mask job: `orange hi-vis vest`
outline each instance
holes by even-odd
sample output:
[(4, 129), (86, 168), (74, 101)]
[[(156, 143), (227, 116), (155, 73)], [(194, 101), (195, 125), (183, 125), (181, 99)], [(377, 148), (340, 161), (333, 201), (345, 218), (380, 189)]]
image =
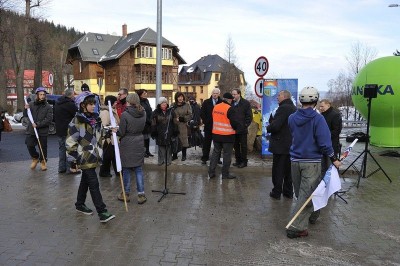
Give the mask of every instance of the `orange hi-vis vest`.
[(212, 132), (213, 134), (222, 135), (234, 135), (236, 131), (232, 128), (229, 120), (227, 114), (230, 107), (231, 106), (227, 104), (223, 102), (224, 103), (217, 104), (213, 109), (212, 118), (213, 116), (213, 127)]

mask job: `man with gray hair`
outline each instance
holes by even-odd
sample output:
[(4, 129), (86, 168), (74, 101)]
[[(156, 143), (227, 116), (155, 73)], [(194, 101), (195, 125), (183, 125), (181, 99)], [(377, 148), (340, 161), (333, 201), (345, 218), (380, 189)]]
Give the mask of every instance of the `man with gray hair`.
[(64, 91), (64, 95), (60, 97), (54, 106), (54, 114), (56, 130), (56, 135), (58, 136), (59, 150), (59, 161), (58, 172), (61, 173), (70, 172), (74, 173), (77, 172), (76, 169), (70, 169), (67, 161), (66, 154), (66, 141), (68, 126), (75, 114), (77, 110), (76, 106), (74, 102), (74, 89), (69, 88)]
[(222, 102), (222, 100), (220, 97), (220, 89), (216, 88), (212, 89), (212, 94), (209, 99), (206, 99), (203, 103), (201, 107), (200, 113), (200, 117), (204, 126), (204, 137), (202, 149), (202, 155), (201, 160), (203, 165), (205, 165), (207, 160), (209, 160), (209, 157), (212, 139), (212, 135), (213, 121), (212, 114), (214, 106)]
[(289, 129), (288, 120), (289, 116), (297, 110), (296, 107), (291, 99), (291, 93), (286, 90), (282, 90), (277, 94), (277, 99), (279, 106), (275, 113), (275, 115), (270, 117), (268, 126), (267, 127), (267, 132), (271, 133), (268, 150), (273, 154), (272, 177), (273, 188), (269, 196), (274, 199), (279, 200), (282, 193), (285, 198), (292, 199), (293, 197), (293, 188), (291, 174), (291, 167), (289, 151), (292, 143), (292, 137)]

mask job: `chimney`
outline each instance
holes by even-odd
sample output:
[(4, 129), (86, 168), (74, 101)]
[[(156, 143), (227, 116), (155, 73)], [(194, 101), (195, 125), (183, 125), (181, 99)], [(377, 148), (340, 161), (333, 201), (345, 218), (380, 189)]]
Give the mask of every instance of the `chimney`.
[(125, 37), (127, 36), (127, 24), (123, 24), (122, 27), (122, 36)]

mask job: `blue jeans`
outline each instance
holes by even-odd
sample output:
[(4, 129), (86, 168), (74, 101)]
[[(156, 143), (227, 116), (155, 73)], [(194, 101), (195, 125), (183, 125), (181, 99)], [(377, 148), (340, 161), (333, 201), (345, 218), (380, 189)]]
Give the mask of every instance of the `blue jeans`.
[(137, 192), (140, 194), (144, 193), (144, 186), (143, 173), (142, 166), (137, 166), (139, 167), (122, 167), (123, 178), (125, 190), (126, 193), (130, 193), (131, 181), (131, 173), (130, 175), (131, 170), (135, 170), (136, 180)]
[(69, 171), (70, 165), (68, 161), (67, 162), (66, 151), (66, 136), (58, 136), (59, 152), (59, 158), (58, 171), (61, 172)]
[(97, 176), (96, 169), (94, 167), (89, 169), (82, 169), (82, 175), (81, 180), (78, 191), (77, 198), (75, 205), (77, 207), (85, 204), (88, 189), (91, 195), (92, 200), (97, 212), (99, 213), (107, 212), (106, 205), (104, 204), (100, 190), (99, 183)]

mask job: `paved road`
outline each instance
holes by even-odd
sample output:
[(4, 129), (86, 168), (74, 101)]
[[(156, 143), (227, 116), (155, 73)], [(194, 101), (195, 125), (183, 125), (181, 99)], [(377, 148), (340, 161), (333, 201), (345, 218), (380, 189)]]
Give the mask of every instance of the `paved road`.
[[(400, 265), (400, 211), (399, 158), (377, 157), (394, 181), (390, 184), (380, 171), (367, 179), (362, 179), (359, 188), (355, 187), (356, 178), (349, 176), (342, 182), (343, 188), (348, 191), (345, 196), (349, 204), (333, 197), (327, 207), (323, 209), (320, 220), (309, 228), (310, 237), (298, 239), (287, 239), (284, 228), (295, 201), (284, 199), (278, 201), (270, 199), (268, 194), (272, 187), (269, 162), (258, 164), (257, 157), (252, 158), (250, 167), (232, 170), (239, 177), (235, 180), (207, 179), (207, 168), (199, 164), (198, 151), (190, 151), (186, 162), (176, 160), (168, 170), (168, 188), (175, 192), (186, 192), (186, 195), (169, 195), (158, 204), (159, 194), (150, 190), (164, 188), (164, 168), (155, 166), (154, 159), (145, 159), (145, 189), (148, 199), (146, 204), (138, 205), (133, 201), (128, 204), (129, 211), (125, 212), (123, 204), (115, 199), (121, 188), (117, 177), (100, 179), (104, 199), (110, 211), (116, 215), (115, 219), (106, 224), (100, 224), (97, 215), (87, 216), (75, 212), (74, 202), (80, 177), (72, 175), (58, 175), (57, 170), (57, 158), (53, 155), (49, 157), (49, 171), (30, 171), (26, 148), (22, 144), (22, 151), (16, 143), (23, 140), (23, 135), (15, 132), (3, 138), (14, 144), (12, 149), (0, 142), (1, 163), (0, 169), (0, 265), (311, 265)], [(87, 205), (94, 208), (89, 195)], [(13, 160), (3, 161), (6, 157), (13, 157)]]

